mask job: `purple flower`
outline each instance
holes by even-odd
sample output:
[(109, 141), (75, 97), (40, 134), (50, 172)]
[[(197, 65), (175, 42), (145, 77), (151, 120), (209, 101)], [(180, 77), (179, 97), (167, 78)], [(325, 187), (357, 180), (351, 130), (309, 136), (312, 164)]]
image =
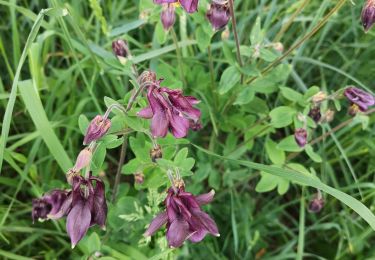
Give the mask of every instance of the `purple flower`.
[(165, 4), (180, 3), (183, 8), (184, 8), (186, 12), (191, 13), (196, 12), (198, 7), (198, 0), (154, 0), (154, 3), (159, 4)]
[(68, 192), (63, 190), (52, 190), (52, 191), (46, 194), (41, 198), (37, 199), (33, 199), (32, 204), (33, 204), (32, 215), (33, 223), (34, 223), (36, 219), (47, 219), (49, 214), (55, 214), (60, 211), (61, 208), (68, 196)]
[(32, 215), (33, 219), (37, 218), (48, 219), (58, 219), (62, 217), (67, 216), (66, 228), (72, 244), (72, 249), (84, 237), (89, 227), (97, 224), (103, 229), (105, 229), (105, 225), (107, 213), (107, 206), (105, 196), (105, 189), (103, 181), (96, 177), (92, 176), (86, 179), (79, 175), (77, 175), (72, 177), (72, 190), (71, 192), (55, 190), (40, 199), (33, 200), (33, 211)]
[(321, 118), (321, 111), (319, 106), (317, 106), (312, 108), (311, 108), (308, 114), (308, 116), (312, 118), (314, 121), (314, 122), (318, 123)]
[(206, 16), (209, 21), (214, 29), (218, 30), (226, 26), (230, 18), (230, 13), (228, 5), (225, 3), (220, 3), (212, 2), (210, 6), (210, 8), (207, 12)]
[(147, 96), (149, 103), (149, 107), (147, 107), (138, 112), (138, 116), (145, 118), (151, 118), (151, 131), (153, 136), (158, 137), (165, 137), (169, 130), (177, 138), (181, 138), (186, 136), (189, 128), (196, 129), (200, 126), (199, 122), (201, 114), (200, 110), (192, 106), (200, 102), (196, 98), (189, 96), (183, 96), (182, 90), (174, 90), (163, 87), (163, 88), (153, 85), (148, 88)]
[(169, 246), (175, 248), (181, 246), (187, 239), (194, 243), (199, 242), (208, 234), (219, 236), (218, 228), (214, 220), (206, 213), (201, 210), (201, 205), (209, 204), (212, 200), (214, 195), (214, 191), (197, 196), (195, 196), (188, 192), (185, 191), (183, 186), (175, 190), (171, 188), (168, 191), (168, 195), (164, 202), (166, 206), (166, 210), (155, 217), (146, 231), (144, 235), (149, 236), (153, 235), (156, 231), (166, 224), (167, 230), (166, 236)]
[(315, 213), (317, 213), (321, 211), (324, 206), (325, 202), (321, 194), (317, 193), (311, 201), (310, 200), (309, 206), (308, 208), (310, 212)]
[(374, 96), (360, 89), (351, 86), (347, 88), (346, 87), (344, 94), (351, 103), (357, 105), (361, 111), (366, 111), (367, 109), (375, 104), (375, 100)]
[(367, 0), (362, 10), (361, 16), (362, 24), (364, 28), (365, 32), (367, 32), (373, 25), (375, 21), (375, 0)]
[(124, 57), (124, 58), (128, 56), (128, 51), (127, 44), (124, 40), (120, 39), (112, 42), (112, 49), (114, 54), (119, 57)]
[(83, 144), (86, 145), (90, 143), (99, 139), (105, 135), (109, 129), (111, 125), (111, 121), (107, 118), (103, 118), (101, 115), (97, 115), (90, 123), (87, 129), (84, 139)]
[(174, 4), (169, 4), (165, 5), (162, 12), (161, 13), (161, 21), (163, 25), (163, 28), (167, 31), (174, 25), (176, 16), (175, 15), (175, 7), (172, 5)]
[(295, 130), (294, 136), (296, 141), (299, 146), (303, 148), (307, 143), (307, 133), (306, 129), (302, 128), (299, 128)]

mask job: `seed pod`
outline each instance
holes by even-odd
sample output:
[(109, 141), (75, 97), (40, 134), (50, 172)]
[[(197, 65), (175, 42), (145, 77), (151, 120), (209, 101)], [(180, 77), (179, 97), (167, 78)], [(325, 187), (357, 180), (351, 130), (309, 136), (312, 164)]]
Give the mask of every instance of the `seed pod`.
[(160, 145), (156, 145), (156, 147), (154, 147), (154, 148), (150, 150), (150, 156), (153, 162), (156, 162), (156, 159), (162, 158), (162, 150)]

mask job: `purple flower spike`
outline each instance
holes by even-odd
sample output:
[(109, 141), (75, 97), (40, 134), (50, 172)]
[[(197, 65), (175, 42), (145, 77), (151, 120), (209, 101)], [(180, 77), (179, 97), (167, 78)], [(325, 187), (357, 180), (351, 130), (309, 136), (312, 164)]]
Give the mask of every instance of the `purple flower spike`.
[(367, 111), (367, 109), (375, 104), (375, 100), (374, 96), (362, 90), (352, 86), (346, 88), (344, 94), (348, 99), (351, 103), (357, 105), (362, 112)]
[(52, 190), (52, 191), (43, 196), (42, 198), (38, 199), (33, 199), (32, 204), (33, 204), (32, 215), (33, 223), (37, 219), (47, 219), (49, 214), (55, 214), (59, 211), (66, 200), (68, 195), (68, 192), (63, 190)]
[(210, 8), (207, 12), (206, 16), (209, 21), (214, 29), (214, 30), (218, 30), (226, 26), (230, 18), (230, 13), (228, 5), (224, 3), (225, 4), (215, 3), (217, 2), (212, 2), (210, 6)]
[(85, 135), (83, 144), (86, 145), (90, 143), (99, 139), (105, 135), (109, 129), (111, 125), (111, 121), (108, 118), (104, 119), (101, 115), (97, 115), (90, 123), (87, 130)]
[(299, 128), (295, 130), (295, 132), (294, 136), (296, 141), (298, 145), (302, 148), (307, 144), (307, 133), (306, 129), (302, 128)]
[(199, 242), (208, 234), (216, 236), (220, 236), (215, 222), (209, 215), (202, 211), (200, 206), (208, 203), (212, 201), (214, 195), (214, 191), (197, 196), (195, 196), (188, 192), (185, 192), (184, 185), (176, 189), (170, 188), (168, 191), (168, 195), (164, 202), (166, 206), (166, 210), (155, 217), (146, 231), (144, 235), (149, 236), (153, 235), (156, 231), (166, 224), (167, 230), (166, 236), (170, 247), (175, 248), (182, 246), (185, 240), (189, 240), (194, 243)]
[(362, 24), (364, 28), (365, 32), (368, 32), (375, 22), (375, 0), (367, 0), (362, 10), (361, 16)]
[(169, 131), (177, 138), (182, 138), (186, 136), (189, 128), (195, 130), (199, 130), (201, 127), (200, 121), (201, 113), (199, 109), (192, 107), (200, 101), (195, 98), (190, 96), (183, 96), (182, 90), (173, 90), (168, 88), (157, 86), (161, 82), (159, 81), (154, 84), (148, 87), (148, 92), (147, 97), (150, 105), (137, 113), (138, 116), (144, 118), (151, 119), (151, 132), (154, 137), (165, 137)]
[(198, 0), (179, 0), (179, 1), (181, 5), (185, 10), (186, 12), (191, 13), (196, 12), (198, 7)]
[(163, 25), (164, 30), (168, 31), (173, 25), (174, 25), (176, 16), (175, 15), (175, 8), (173, 4), (167, 4), (163, 9), (163, 10), (161, 13), (161, 21)]

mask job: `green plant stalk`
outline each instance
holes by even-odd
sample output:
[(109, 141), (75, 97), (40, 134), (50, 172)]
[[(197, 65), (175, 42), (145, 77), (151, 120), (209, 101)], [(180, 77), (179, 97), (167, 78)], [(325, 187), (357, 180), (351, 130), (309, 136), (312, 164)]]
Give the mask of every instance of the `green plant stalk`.
[(183, 63), (181, 54), (180, 45), (179, 47), (177, 36), (173, 28), (172, 27), (171, 32), (172, 38), (174, 43), (176, 47), (176, 52), (179, 68), (182, 80), (185, 86), (186, 87), (187, 87), (187, 83), (184, 74), (183, 67)]
[(302, 260), (303, 258), (304, 249), (305, 229), (305, 200), (304, 195), (305, 191), (305, 187), (302, 187), (302, 191), (300, 201), (300, 206), (299, 225), (298, 244), (297, 250), (297, 254), (296, 259), (298, 260)]

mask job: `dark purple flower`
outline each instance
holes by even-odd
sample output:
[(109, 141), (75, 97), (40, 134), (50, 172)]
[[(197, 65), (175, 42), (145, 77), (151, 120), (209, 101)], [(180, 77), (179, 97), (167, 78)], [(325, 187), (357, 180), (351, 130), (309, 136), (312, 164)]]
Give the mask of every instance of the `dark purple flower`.
[(309, 209), (309, 211), (313, 213), (317, 213), (321, 211), (321, 210), (324, 206), (325, 202), (321, 194), (317, 193), (311, 201), (310, 201), (308, 209)]
[(214, 191), (197, 196), (195, 196), (190, 193), (185, 191), (183, 186), (174, 190), (173, 188), (169, 188), (167, 197), (164, 202), (166, 206), (166, 210), (161, 213), (154, 218), (144, 235), (149, 236), (153, 235), (156, 231), (166, 224), (167, 230), (166, 236), (170, 247), (176, 248), (181, 246), (187, 239), (195, 243), (201, 241), (208, 233), (215, 236), (219, 236), (218, 228), (214, 220), (206, 213), (201, 210), (201, 205), (209, 204), (212, 200), (214, 195)]
[(374, 96), (362, 90), (352, 86), (351, 86), (347, 88), (346, 87), (344, 94), (351, 103), (357, 105), (361, 111), (366, 111), (367, 109), (375, 104), (375, 100)]
[(124, 57), (125, 59), (128, 55), (128, 51), (127, 44), (124, 40), (120, 39), (112, 42), (112, 49), (114, 54), (119, 57)]
[(105, 135), (109, 129), (111, 125), (111, 123), (110, 119), (106, 118), (104, 119), (101, 115), (97, 115), (90, 123), (88, 127), (85, 135), (83, 144), (86, 145), (90, 143), (99, 139)]
[(183, 8), (184, 8), (186, 12), (191, 13), (196, 12), (198, 7), (198, 0), (154, 0), (154, 3), (159, 4), (165, 4), (180, 3)]
[(218, 30), (226, 26), (230, 18), (230, 13), (228, 5), (225, 3), (220, 3), (212, 2), (210, 6), (210, 8), (207, 12), (206, 16), (209, 21), (214, 29)]
[(163, 28), (167, 31), (174, 25), (176, 16), (175, 13), (175, 8), (173, 4), (168, 4), (163, 7), (163, 11), (161, 13), (161, 21), (163, 25)]
[(62, 206), (66, 200), (68, 196), (68, 192), (63, 190), (52, 190), (52, 191), (46, 194), (41, 198), (37, 199), (33, 199), (32, 204), (33, 204), (32, 215), (33, 223), (37, 219), (47, 219), (49, 214), (55, 214), (60, 211)]
[(70, 237), (73, 248), (85, 235), (89, 227), (97, 224), (103, 229), (105, 229), (105, 225), (107, 213), (107, 206), (105, 196), (105, 189), (103, 181), (97, 177), (91, 176), (87, 179), (86, 179), (79, 175), (77, 175), (72, 177), (72, 191), (53, 191), (40, 199), (33, 200), (33, 211), (32, 215), (33, 219), (37, 218), (50, 219), (58, 219), (67, 215), (67, 221), (66, 226), (67, 232)]
[(295, 130), (294, 136), (296, 141), (299, 146), (303, 148), (307, 143), (307, 133), (306, 129), (302, 128), (299, 128)]
[(365, 32), (367, 32), (373, 25), (375, 21), (375, 0), (367, 0), (362, 10), (361, 16), (362, 24), (364, 28)]
[(163, 88), (153, 85), (149, 86), (147, 95), (149, 103), (149, 107), (147, 107), (138, 112), (138, 116), (145, 118), (151, 118), (151, 131), (153, 136), (158, 137), (165, 137), (169, 130), (176, 138), (181, 138), (186, 136), (190, 127), (194, 128), (198, 123), (200, 119), (201, 113), (199, 109), (192, 107), (200, 101), (195, 98), (190, 96), (183, 96), (182, 90), (174, 90), (163, 87)]
[(311, 108), (308, 114), (308, 116), (312, 118), (317, 124), (321, 118), (321, 111), (319, 106), (318, 106)]

